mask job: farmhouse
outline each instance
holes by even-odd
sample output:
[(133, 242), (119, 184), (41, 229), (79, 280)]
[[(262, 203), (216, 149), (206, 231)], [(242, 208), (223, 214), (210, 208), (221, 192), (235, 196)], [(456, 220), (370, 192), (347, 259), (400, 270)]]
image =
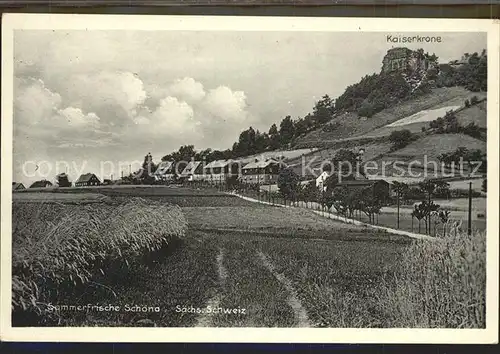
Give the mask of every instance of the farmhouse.
[(182, 179), (186, 179), (189, 181), (194, 181), (203, 180), (204, 176), (203, 165), (201, 161), (190, 161), (183, 170), (180, 175), (181, 180)]
[(101, 185), (100, 181), (96, 175), (92, 173), (88, 173), (86, 174), (82, 174), (75, 183), (75, 187), (95, 186)]
[(154, 176), (157, 181), (172, 181), (175, 177), (174, 165), (175, 166), (173, 161), (162, 161), (158, 166), (157, 170), (155, 171)]
[(238, 161), (229, 159), (230, 160), (216, 160), (211, 162), (204, 167), (204, 179), (211, 182), (218, 183), (224, 183), (227, 177), (239, 175), (239, 165), (240, 165)]
[(53, 184), (49, 181), (45, 180), (41, 180), (33, 183), (29, 188), (42, 188), (51, 187)]
[(327, 171), (323, 171), (316, 179), (316, 187), (317, 187), (321, 190), (325, 189), (324, 188), (324, 184), (325, 180), (329, 177), (329, 173)]
[(346, 180), (348, 181), (343, 181), (336, 185), (339, 187), (345, 187), (350, 190), (364, 190), (373, 193), (374, 196), (378, 196), (384, 203), (389, 199), (390, 195), (390, 185), (387, 181), (383, 180)]
[(26, 190), (24, 189), (26, 189), (24, 185), (22, 183), (12, 182), (12, 191)]
[(256, 184), (272, 184), (277, 183), (278, 176), (280, 168), (280, 163), (276, 161), (271, 159), (265, 160), (259, 160), (257, 159), (253, 162), (251, 162), (242, 168), (242, 173), (241, 180), (243, 183)]

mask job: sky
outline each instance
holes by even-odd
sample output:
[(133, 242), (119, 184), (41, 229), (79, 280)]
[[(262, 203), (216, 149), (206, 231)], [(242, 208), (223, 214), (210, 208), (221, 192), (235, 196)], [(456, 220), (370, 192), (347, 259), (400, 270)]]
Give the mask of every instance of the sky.
[[(326, 94), (334, 98), (342, 94), (347, 86), (357, 82), (365, 75), (380, 72), (383, 58), (388, 49), (402, 45), (387, 42), (386, 33), (346, 32), (284, 32), (234, 31), (219, 32), (178, 31), (16, 30), (14, 37), (14, 133), (13, 180), (27, 184), (43, 178), (53, 181), (57, 173), (67, 172), (72, 182), (82, 173), (93, 172), (100, 178), (118, 178), (122, 170), (128, 173), (130, 163), (133, 171), (150, 151), (154, 161), (186, 144), (194, 144), (196, 149), (229, 149), (242, 131), (250, 126), (266, 132), (273, 123), (279, 123), (284, 116), (302, 117), (311, 111), (316, 101)], [(406, 45), (413, 49), (421, 48), (438, 56), (441, 63), (459, 59), (464, 52), (479, 52), (486, 47), (486, 35), (478, 33), (448, 33), (431, 33), (442, 38), (441, 43), (423, 43)]]

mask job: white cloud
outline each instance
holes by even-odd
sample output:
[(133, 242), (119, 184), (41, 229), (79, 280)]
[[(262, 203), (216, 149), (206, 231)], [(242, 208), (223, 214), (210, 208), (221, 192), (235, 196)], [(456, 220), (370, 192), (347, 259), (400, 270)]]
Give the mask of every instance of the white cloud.
[(95, 113), (91, 112), (87, 114), (84, 114), (81, 109), (72, 107), (68, 107), (64, 109), (59, 110), (57, 118), (61, 118), (57, 121), (67, 121), (68, 125), (72, 127), (79, 127), (88, 126), (97, 127), (99, 123), (99, 117)]
[(213, 118), (220, 121), (229, 122), (243, 122), (248, 116), (245, 92), (241, 91), (232, 91), (228, 86), (220, 86), (209, 91), (202, 104), (203, 111), (209, 114)]
[(46, 119), (56, 113), (61, 103), (61, 96), (58, 94), (53, 92), (46, 88), (43, 81), (38, 79), (28, 78), (23, 79), (19, 78), (15, 78), (14, 83), (14, 123), (19, 126), (44, 124), (48, 120)]
[(176, 97), (189, 103), (197, 102), (203, 99), (206, 94), (204, 89), (203, 84), (190, 77), (186, 77), (182, 79), (178, 79), (172, 84), (167, 88), (167, 92), (172, 96)]
[(189, 104), (174, 97), (168, 96), (161, 100), (159, 105), (155, 110), (150, 113), (144, 112), (141, 115), (134, 118), (135, 126), (133, 134), (143, 134), (144, 138), (155, 137), (172, 137), (189, 140), (199, 136), (198, 128), (199, 124), (194, 118), (194, 110)]
[(63, 98), (71, 105), (85, 110), (95, 112), (107, 122), (117, 121), (123, 123), (123, 120), (132, 119), (136, 114), (136, 108), (146, 100), (146, 92), (142, 80), (131, 72), (109, 71), (102, 71), (89, 74), (81, 74), (70, 76), (69, 80), (61, 90), (64, 94)]

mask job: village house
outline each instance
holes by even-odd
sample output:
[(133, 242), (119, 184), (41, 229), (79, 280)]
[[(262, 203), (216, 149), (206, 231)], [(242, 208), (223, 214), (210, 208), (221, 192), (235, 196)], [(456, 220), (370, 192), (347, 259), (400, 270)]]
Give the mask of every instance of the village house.
[(321, 190), (324, 190), (325, 186), (324, 185), (326, 180), (330, 175), (327, 171), (323, 171), (316, 179), (316, 187)]
[(225, 183), (227, 177), (235, 176), (239, 176), (239, 168), (240, 164), (238, 161), (229, 159), (230, 160), (216, 160), (211, 162), (204, 167), (204, 179), (211, 182), (216, 183)]
[(154, 174), (154, 176), (157, 182), (158, 181), (165, 182), (174, 180), (175, 177), (174, 168), (175, 165), (173, 161), (162, 161), (158, 166)]
[(52, 187), (53, 185), (50, 181), (44, 180), (39, 180), (41, 181), (37, 181), (32, 184), (31, 184), (29, 188), (43, 188)]
[(17, 191), (24, 190), (26, 189), (24, 185), (22, 183), (12, 182), (12, 191)]
[(99, 179), (95, 174), (91, 173), (85, 173), (87, 174), (82, 174), (75, 183), (75, 187), (80, 187), (97, 186), (101, 185), (101, 183)]
[(204, 179), (204, 176), (203, 165), (201, 161), (190, 161), (186, 166), (181, 173), (179, 177), (182, 179), (190, 181), (199, 181)]
[(241, 180), (243, 183), (254, 184), (273, 184), (277, 183), (277, 181), (281, 165), (280, 163), (272, 159), (262, 160), (255, 159), (257, 160), (249, 163), (242, 168), (242, 173)]

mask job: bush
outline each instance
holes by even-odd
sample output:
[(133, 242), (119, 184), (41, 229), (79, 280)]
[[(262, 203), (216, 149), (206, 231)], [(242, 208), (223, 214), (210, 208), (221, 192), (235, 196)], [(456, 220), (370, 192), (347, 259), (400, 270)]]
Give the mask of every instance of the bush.
[(471, 105), (474, 105), (478, 103), (479, 101), (478, 97), (477, 96), (473, 96), (470, 101)]
[(105, 272), (107, 264), (115, 262), (128, 265), (140, 256), (160, 249), (174, 239), (184, 237), (187, 224), (179, 207), (164, 203), (148, 202), (140, 198), (132, 198), (117, 205), (107, 203), (96, 203), (84, 205), (68, 205), (48, 203), (18, 203), (13, 205), (13, 235), (12, 306), (14, 311), (25, 311), (40, 315), (45, 314), (45, 309), (50, 299), (57, 295), (59, 289), (71, 289), (92, 279), (94, 275)]
[(368, 103), (363, 103), (361, 107), (359, 108), (357, 112), (359, 116), (364, 117), (372, 117), (376, 112), (375, 108), (372, 104)]
[(400, 268), (397, 272), (386, 276), (381, 286), (381, 294), (378, 301), (390, 327), (409, 328), (421, 327), (428, 328), (485, 328), (486, 254), (486, 237), (485, 233), (474, 234), (470, 236), (460, 232), (456, 235), (453, 231), (434, 241), (417, 241), (409, 247), (403, 256)]
[(410, 130), (405, 129), (403, 130), (394, 131), (390, 134), (389, 139), (390, 141), (393, 145), (393, 149), (400, 149), (406, 146), (415, 139), (415, 137), (411, 132)]

